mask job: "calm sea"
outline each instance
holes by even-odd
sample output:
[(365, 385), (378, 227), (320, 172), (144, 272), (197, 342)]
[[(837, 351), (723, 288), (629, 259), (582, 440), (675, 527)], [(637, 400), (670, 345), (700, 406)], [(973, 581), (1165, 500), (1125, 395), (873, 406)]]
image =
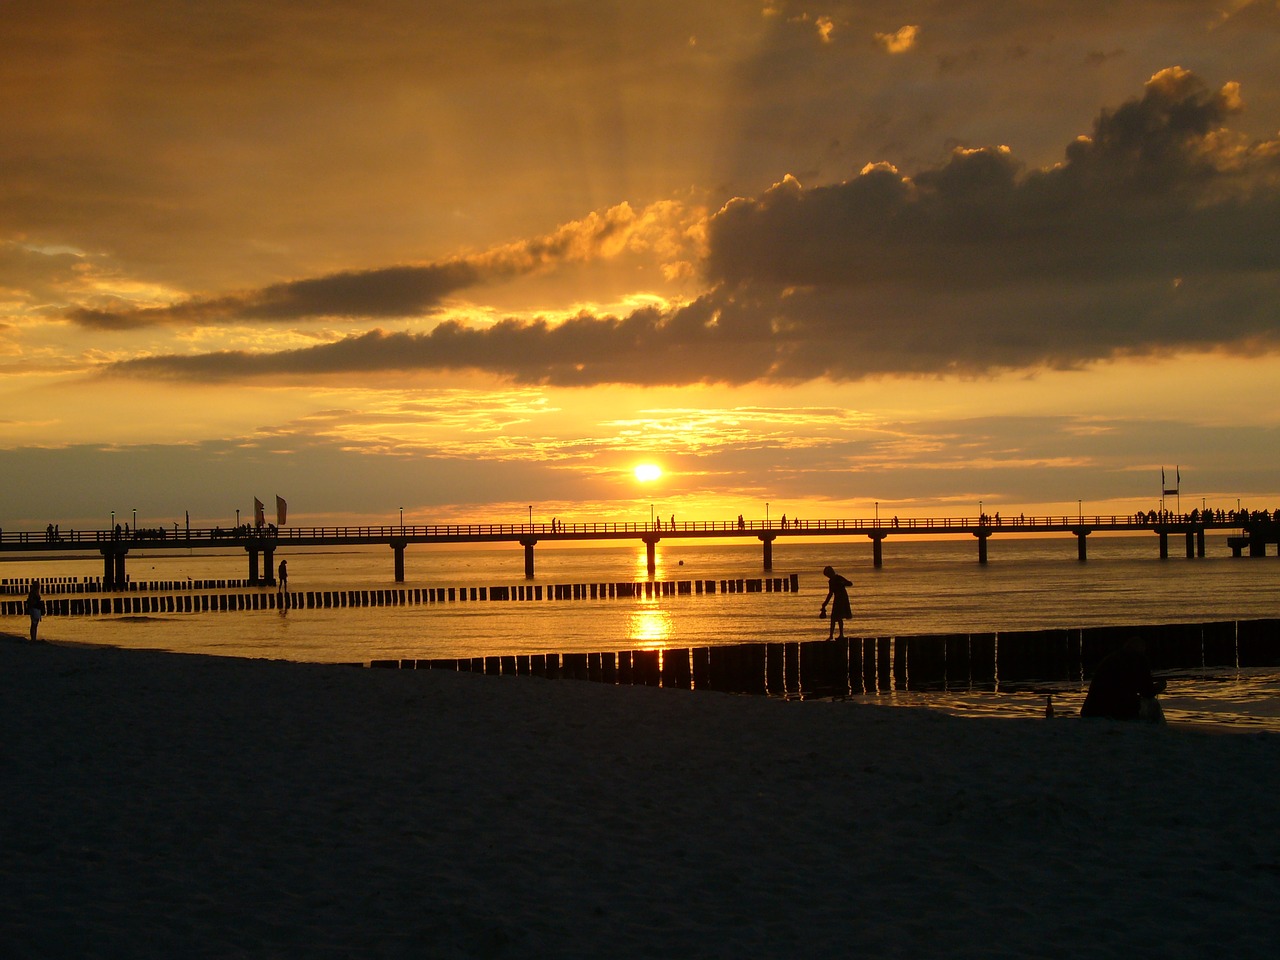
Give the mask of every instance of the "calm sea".
[[(110, 617), (51, 617), (41, 629), (45, 638), (210, 654), (320, 662), (604, 651), (824, 638), (827, 624), (817, 617), (826, 586), (820, 570), (829, 563), (853, 581), (854, 620), (845, 627), (852, 636), (979, 633), (1058, 628), (1280, 618), (1280, 559), (1231, 557), (1223, 536), (1209, 537), (1206, 558), (1186, 559), (1180, 538), (1170, 539), (1171, 558), (1160, 560), (1155, 534), (1144, 536), (1089, 537), (1087, 562), (1077, 561), (1075, 537), (992, 537), (985, 566), (980, 565), (974, 539), (885, 540), (883, 567), (876, 569), (869, 541), (775, 542), (772, 577), (799, 576), (799, 593), (741, 593), (637, 599), (441, 603), (399, 607), (276, 610)], [(1214, 669), (1171, 673), (1165, 707), (1167, 716), (1280, 730), (1280, 670)], [(521, 546), (480, 549), (410, 546), (406, 553), (406, 588), (525, 585)], [(293, 592), (394, 587), (391, 549), (379, 548), (277, 551), (276, 561), (287, 558)], [(881, 703), (926, 704), (960, 714), (1041, 715), (1048, 692), (1061, 712), (1077, 710), (1084, 693), (1082, 681), (1016, 689), (965, 689), (926, 693), (888, 690), (871, 698)], [(535, 548), (536, 585), (647, 580), (642, 543), (617, 547)], [(763, 576), (761, 545), (754, 540), (743, 544), (658, 543), (657, 580), (720, 580)], [(221, 552), (131, 551), (127, 571), (134, 582), (246, 578), (245, 552)], [(98, 577), (103, 572), (97, 554), (74, 559), (18, 560), (0, 564), (0, 577)], [(10, 617), (3, 629), (23, 633), (26, 621)]]

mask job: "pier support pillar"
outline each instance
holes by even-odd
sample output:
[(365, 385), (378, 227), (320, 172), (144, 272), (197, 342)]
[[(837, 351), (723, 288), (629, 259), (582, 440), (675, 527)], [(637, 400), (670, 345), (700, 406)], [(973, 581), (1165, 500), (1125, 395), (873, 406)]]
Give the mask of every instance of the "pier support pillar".
[(522, 538), (520, 542), (524, 548), (524, 574), (526, 579), (534, 579), (534, 559), (533, 548), (537, 541), (535, 538)]
[(1077, 539), (1077, 552), (1078, 560), (1082, 562), (1087, 561), (1087, 554), (1086, 537), (1090, 531), (1081, 529), (1075, 532)]
[(771, 572), (773, 568), (772, 559), (772, 543), (777, 535), (763, 534), (759, 538), (763, 544), (763, 570), (766, 572)]
[(1192, 530), (1187, 530), (1185, 536), (1185, 548), (1186, 556), (1189, 560), (1195, 558), (1195, 532)]
[(1168, 559), (1168, 535), (1167, 531), (1162, 529), (1158, 531), (1159, 547), (1159, 553), (1160, 559)]
[(276, 582), (275, 577), (274, 554), (274, 545), (263, 547), (264, 573), (260, 581), (268, 586), (274, 586)]
[(1205, 531), (1204, 527), (1200, 527), (1196, 532), (1197, 553), (1197, 557), (1201, 558), (1205, 558)]
[(646, 558), (648, 575), (652, 578), (656, 573), (656, 544), (660, 538), (652, 536), (647, 536), (643, 538), (646, 545)]
[(404, 568), (405, 541), (401, 540), (393, 540), (390, 544), (393, 550), (394, 558), (394, 582), (399, 583), (403, 583), (405, 579)]
[(260, 582), (259, 570), (260, 552), (256, 546), (245, 546), (249, 557), (249, 570), (248, 581), (250, 586), (257, 586)]
[(979, 532), (974, 534), (978, 541), (978, 560), (979, 564), (985, 564), (988, 562), (987, 549), (987, 542), (990, 535), (988, 532)]
[(101, 548), (104, 560), (103, 573), (103, 591), (109, 591), (124, 589), (126, 581), (125, 576), (125, 555), (128, 550), (117, 547)]
[(884, 538), (884, 534), (870, 534), (873, 546), (873, 565), (876, 569), (882, 567), (883, 560), (882, 553), (882, 545)]

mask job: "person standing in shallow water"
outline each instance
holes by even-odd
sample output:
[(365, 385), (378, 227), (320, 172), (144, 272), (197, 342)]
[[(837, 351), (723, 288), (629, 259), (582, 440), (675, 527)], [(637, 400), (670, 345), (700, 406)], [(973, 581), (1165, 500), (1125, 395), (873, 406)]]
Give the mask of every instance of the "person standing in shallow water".
[(844, 638), (844, 620), (853, 616), (847, 589), (853, 583), (835, 572), (831, 566), (823, 568), (823, 575), (828, 578), (829, 586), (828, 593), (822, 604), (820, 616), (827, 616), (827, 603), (831, 602), (829, 640), (834, 638), (838, 625), (840, 639)]
[(30, 618), (30, 639), (33, 643), (37, 641), (38, 628), (45, 612), (45, 605), (39, 593), (38, 584), (33, 581), (26, 601), (27, 611)]
[(278, 592), (283, 592), (287, 593), (288, 588), (287, 583), (288, 577), (287, 564), (287, 560), (281, 560), (278, 569), (277, 582)]

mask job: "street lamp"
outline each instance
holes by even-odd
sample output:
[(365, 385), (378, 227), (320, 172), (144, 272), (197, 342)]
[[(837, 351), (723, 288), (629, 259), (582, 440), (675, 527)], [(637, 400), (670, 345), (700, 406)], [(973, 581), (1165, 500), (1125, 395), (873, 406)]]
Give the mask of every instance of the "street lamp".
[(136, 535), (137, 527), (137, 510), (136, 506), (133, 510), (133, 528)]
[(404, 532), (403, 507), (404, 506), (400, 506), (399, 510), (400, 514), (400, 531), (403, 536)]
[(531, 529), (532, 523), (532, 505), (529, 505), (528, 507), (529, 521), (529, 525)]
[(766, 502), (766, 529), (770, 528), (769, 527), (769, 502)]
[(878, 528), (879, 525), (878, 510), (878, 499), (875, 503), (875, 524)]
[(1078, 498), (1078, 521), (1082, 523), (1082, 499)]

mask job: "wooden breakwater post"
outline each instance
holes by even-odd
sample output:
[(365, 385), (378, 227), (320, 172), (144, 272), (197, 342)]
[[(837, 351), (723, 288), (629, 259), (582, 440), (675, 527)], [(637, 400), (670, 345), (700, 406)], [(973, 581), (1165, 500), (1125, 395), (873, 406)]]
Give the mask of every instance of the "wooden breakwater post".
[(1064, 628), (1042, 630), (1001, 632), (996, 636), (995, 655), (995, 673), (1001, 684), (1034, 680), (1059, 681), (1071, 679), (1072, 666), (1078, 658), (1078, 641), (1073, 640), (1072, 632)]
[[(303, 610), (414, 606), (424, 604), (558, 600), (651, 599), (691, 596), (715, 596), (718, 582), (711, 580), (684, 580), (547, 585), (481, 586), (284, 591), (270, 585), (235, 579), (219, 579), (160, 581), (126, 581), (117, 589), (103, 590), (100, 579), (56, 578), (35, 578), (42, 586), (47, 615), (104, 616), (165, 612), (196, 613), (292, 609)], [(798, 590), (798, 573), (787, 578), (720, 580), (719, 593), (784, 592)], [(3, 585), (13, 600), (0, 599), (0, 615), (25, 615), (25, 599), (16, 598), (28, 590), (32, 578), (12, 578)], [(81, 602), (61, 604), (54, 602), (65, 594), (69, 600), (83, 594), (95, 594)]]
[(844, 696), (850, 693), (849, 641), (845, 638), (827, 640), (807, 641), (799, 643), (799, 684), (801, 691), (817, 696)]
[[(369, 665), (405, 669), (446, 669), (505, 676), (516, 675), (589, 680), (619, 685), (643, 685), (781, 696), (838, 696), (881, 693), (894, 689), (991, 689), (1003, 684), (1069, 681), (1087, 683), (1101, 659), (1135, 635), (1144, 637), (1156, 670), (1201, 667), (1280, 666), (1280, 620), (1260, 620), (989, 633), (852, 638), (830, 641), (770, 642), (593, 653), (506, 655), (454, 659), (376, 660)], [(142, 598), (123, 598), (127, 608), (145, 609)]]
[(910, 689), (914, 685), (945, 684), (947, 677), (947, 637), (943, 635), (917, 635), (897, 639), (905, 659), (906, 688)]

